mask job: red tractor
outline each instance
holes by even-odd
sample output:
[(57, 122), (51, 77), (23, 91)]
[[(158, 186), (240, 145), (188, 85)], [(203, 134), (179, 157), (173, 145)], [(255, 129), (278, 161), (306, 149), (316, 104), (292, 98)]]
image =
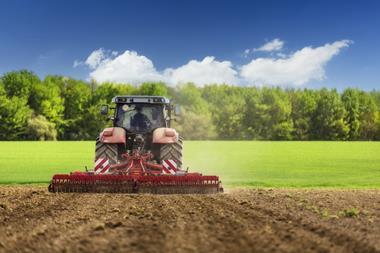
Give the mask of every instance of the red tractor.
[[(93, 169), (85, 172), (73, 172), (69, 174), (58, 174), (53, 176), (49, 189), (50, 192), (94, 192), (161, 193), (165, 194), (174, 193), (215, 193), (224, 191), (217, 176), (205, 176), (199, 173), (190, 173), (182, 168), (182, 160), (183, 140), (175, 130), (170, 127), (173, 107), (167, 98), (159, 96), (118, 96), (112, 99), (115, 104), (113, 117), (109, 117), (113, 122), (113, 127), (104, 129), (96, 140), (95, 157), (95, 164)], [(100, 111), (104, 116), (109, 114), (109, 107), (105, 104)]]

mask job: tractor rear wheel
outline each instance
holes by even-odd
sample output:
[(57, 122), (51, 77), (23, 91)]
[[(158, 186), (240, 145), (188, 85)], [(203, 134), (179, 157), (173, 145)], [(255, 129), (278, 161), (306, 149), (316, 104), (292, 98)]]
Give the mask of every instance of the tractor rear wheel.
[(116, 164), (118, 159), (118, 144), (114, 144), (102, 143), (99, 138), (96, 139), (95, 156), (95, 160), (102, 158), (108, 159), (110, 164)]
[(164, 160), (175, 160), (178, 166), (178, 168), (181, 168), (182, 166), (182, 160), (183, 142), (183, 138), (180, 136), (179, 135), (177, 142), (168, 144), (165, 144), (161, 145), (160, 150), (159, 160), (161, 161)]

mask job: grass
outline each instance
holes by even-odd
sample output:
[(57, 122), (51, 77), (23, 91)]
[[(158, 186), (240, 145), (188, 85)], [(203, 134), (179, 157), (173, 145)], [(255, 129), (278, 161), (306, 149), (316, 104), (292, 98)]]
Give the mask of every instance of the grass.
[[(216, 174), (220, 176), (225, 186), (280, 187), (332, 187), (355, 188), (380, 188), (380, 142), (266, 142), (244, 141), (186, 141), (185, 146), (185, 165), (189, 165), (191, 171), (199, 171), (205, 174)], [(64, 173), (76, 170), (84, 170), (85, 165), (91, 168), (93, 161), (94, 142), (0, 142), (0, 183), (47, 183), (53, 173)]]

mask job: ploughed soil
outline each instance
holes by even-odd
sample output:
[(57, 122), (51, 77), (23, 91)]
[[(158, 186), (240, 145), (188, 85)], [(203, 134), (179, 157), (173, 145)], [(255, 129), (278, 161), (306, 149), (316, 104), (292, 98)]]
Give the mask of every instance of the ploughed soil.
[(140, 195), (110, 194), (48, 193), (46, 187), (26, 186), (0, 186), (0, 252), (183, 252), (368, 252), (380, 252), (380, 190), (359, 190), (257, 189), (232, 190), (227, 193), (214, 195)]

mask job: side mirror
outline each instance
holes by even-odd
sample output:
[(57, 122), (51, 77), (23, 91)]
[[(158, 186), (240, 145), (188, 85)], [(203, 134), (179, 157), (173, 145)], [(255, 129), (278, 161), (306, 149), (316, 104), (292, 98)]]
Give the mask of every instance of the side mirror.
[(175, 105), (174, 110), (174, 115), (176, 116), (180, 116), (181, 114), (181, 110), (179, 105)]
[(103, 115), (107, 116), (108, 115), (108, 111), (109, 111), (108, 105), (102, 105), (101, 108), (100, 112), (102, 116)]

